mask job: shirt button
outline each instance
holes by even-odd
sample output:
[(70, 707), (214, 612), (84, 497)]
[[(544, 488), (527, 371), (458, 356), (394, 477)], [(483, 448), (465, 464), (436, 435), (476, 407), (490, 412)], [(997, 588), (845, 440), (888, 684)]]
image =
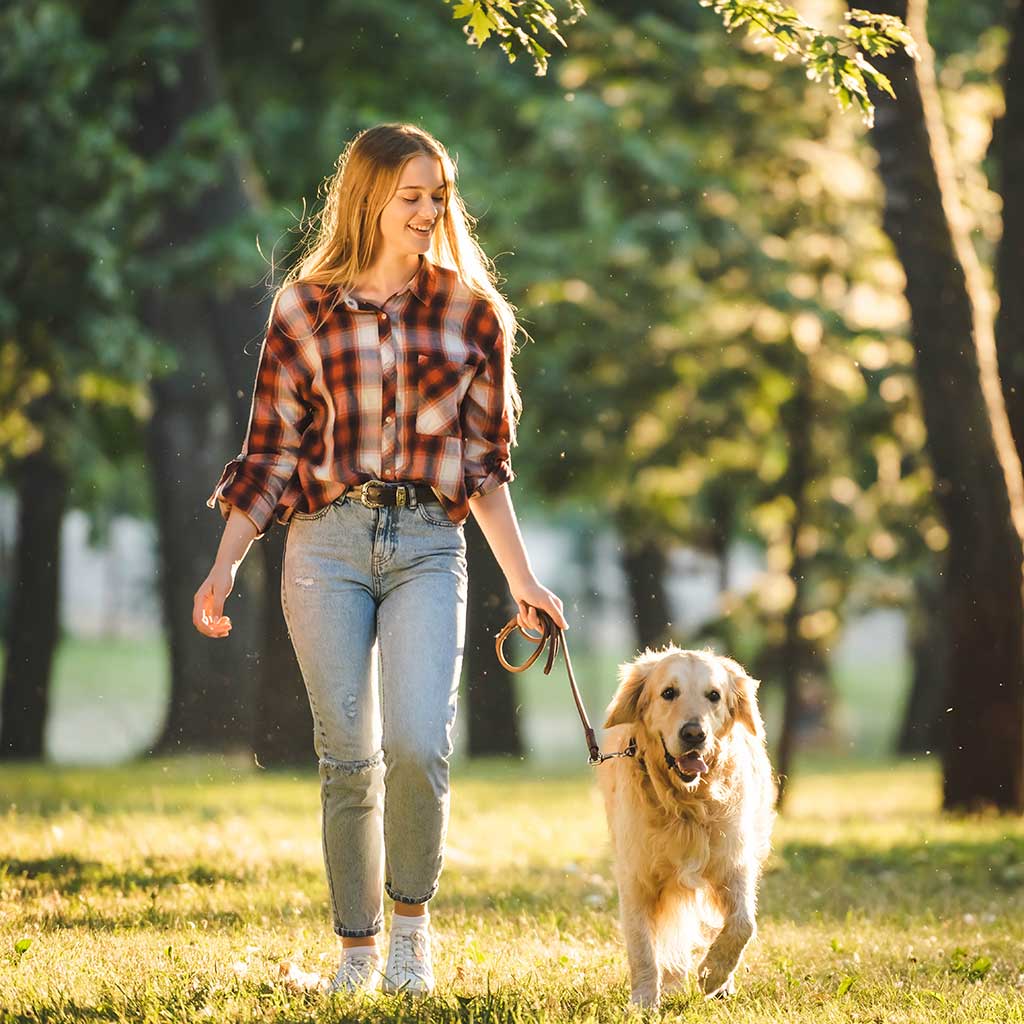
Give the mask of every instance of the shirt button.
[(388, 318), (387, 314), (381, 311), (380, 316), (380, 320), (385, 322)]
[(389, 476), (393, 475), (393, 470), (389, 469), (384, 470), (384, 475)]
[(384, 422), (385, 424), (389, 424), (393, 421), (392, 420), (393, 417), (389, 415), (389, 416), (385, 417)]

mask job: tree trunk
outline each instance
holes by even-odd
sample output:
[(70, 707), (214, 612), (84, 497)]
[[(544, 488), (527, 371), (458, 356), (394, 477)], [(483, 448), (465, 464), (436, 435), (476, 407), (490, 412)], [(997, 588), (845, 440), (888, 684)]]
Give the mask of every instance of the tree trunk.
[(1011, 498), (1020, 492), (1019, 470), (1004, 469), (1007, 452), (996, 447), (1006, 420), (996, 379), (981, 376), (991, 368), (991, 316), (978, 263), (960, 216), (955, 173), (938, 102), (932, 53), (927, 43), (925, 0), (887, 0), (880, 9), (906, 18), (923, 55), (917, 64), (901, 52), (883, 63), (899, 98), (895, 103), (880, 98), (871, 138), (878, 151), (880, 174), (885, 187), (884, 224), (906, 273), (917, 374), (937, 495), (949, 535), (946, 609), (950, 651), (949, 738), (943, 753), (945, 807), (967, 809), (988, 805), (1024, 811), (1024, 620), (1021, 591), (1022, 544), (1011, 515)]
[(1002, 197), (1002, 234), (997, 252), (996, 277), (1000, 300), (995, 332), (1000, 378), (1010, 426), (1018, 453), (1024, 460), (1024, 289), (1020, 288), (1019, 275), (1024, 262), (1024, 3), (1017, 2), (1010, 18), (1010, 40), (1004, 72), (1005, 113), (995, 127), (992, 149), (997, 157), (998, 175), (995, 187)]
[(912, 667), (912, 680), (897, 744), (897, 753), (912, 754), (938, 751), (944, 742), (945, 710), (944, 699), (948, 691), (949, 654), (946, 631), (947, 615), (942, 604), (944, 593), (941, 576), (932, 570), (915, 574), (914, 587), (917, 600), (910, 613), (909, 642)]
[(787, 793), (797, 732), (802, 712), (801, 700), (804, 666), (804, 642), (799, 629), (804, 610), (807, 560), (800, 552), (798, 540), (805, 519), (807, 504), (807, 485), (812, 476), (810, 424), (813, 420), (812, 384), (809, 369), (805, 362), (801, 368), (796, 393), (784, 415), (787, 421), (789, 462), (784, 483), (785, 493), (791, 500), (794, 510), (790, 528), (791, 563), (789, 571), (793, 597), (784, 619), (784, 634), (779, 667), (784, 699), (782, 724), (777, 746), (775, 766), (778, 777), (777, 808), (782, 810)]
[[(468, 715), (468, 752), (471, 757), (494, 755), (522, 756), (523, 751), (513, 677), (500, 666), (495, 653), (495, 636), (517, 610), (508, 595), (507, 583), (475, 519), (471, 516), (465, 525), (469, 574), (467, 632), (464, 660), (464, 673), (467, 680), (466, 699)], [(515, 656), (509, 647), (509, 656), (515, 662)]]
[[(204, 503), (224, 464), (239, 449), (248, 421), (257, 354), (245, 347), (262, 336), (269, 308), (264, 296), (223, 284), (238, 274), (231, 266), (215, 268), (210, 281), (147, 297), (145, 320), (154, 332), (172, 341), (181, 356), (178, 371), (153, 386), (157, 401), (150, 438), (161, 531), (163, 590), (171, 651), (172, 691), (170, 712), (160, 750), (203, 749), (254, 745), (265, 763), (298, 763), (308, 758), (312, 725), (301, 677), (280, 608), (280, 572), (283, 532), (275, 529), (258, 544), (263, 570), (251, 560), (240, 571), (228, 611), (234, 623), (230, 641), (222, 643), (200, 636), (190, 624), (192, 594), (210, 569), (223, 523)], [(157, 84), (140, 108), (140, 150), (150, 156), (171, 143), (191, 118), (224, 103), (211, 17), (205, 4), (197, 2), (182, 10), (196, 44), (179, 58), (179, 75), (169, 87)], [(168, 249), (178, 253), (253, 210), (255, 175), (234, 151), (225, 157), (217, 183), (185, 208), (169, 212), (151, 248), (158, 259)], [(226, 396), (231, 422), (217, 433), (218, 408)]]
[[(164, 625), (170, 649), (171, 689), (168, 716), (155, 750), (166, 754), (249, 748), (255, 690), (253, 660), (259, 605), (253, 598), (248, 573), (240, 572), (227, 609), (234, 623), (230, 639), (216, 640), (200, 635), (191, 622), (194, 592), (209, 571), (222, 522), (205, 507), (205, 499), (223, 466), (217, 453), (224, 433), (215, 429), (215, 399), (203, 379), (191, 379), (204, 365), (203, 354), (182, 343), (178, 348), (190, 368), (153, 381), (154, 410), (146, 434), (158, 531), (159, 579)], [(146, 309), (144, 320), (154, 332), (169, 338), (189, 337), (189, 324), (200, 322), (189, 313), (185, 297), (179, 296), (164, 305), (158, 298)]]
[(621, 556), (623, 569), (626, 579), (637, 645), (639, 649), (658, 647), (672, 639), (672, 612), (665, 584), (668, 562), (664, 543), (646, 528), (645, 517), (634, 512), (628, 505), (617, 510), (616, 523), (621, 544)]
[(258, 689), (253, 744), (258, 763), (264, 766), (298, 766), (317, 763), (313, 748), (313, 721), (307, 696), (283, 615), (280, 598), (281, 578), (286, 530), (278, 526), (268, 532), (260, 543), (264, 556), (260, 576), (263, 593), (261, 648), (256, 660), (258, 667)]
[(44, 448), (23, 459), (13, 471), (17, 486), (18, 520), (8, 623), (0, 727), (0, 760), (40, 759), (43, 755), (52, 666), (59, 635), (59, 603), (61, 526), (68, 496), (68, 476), (66, 468)]
[(717, 589), (720, 596), (728, 590), (731, 566), (729, 547), (733, 532), (735, 513), (735, 501), (729, 487), (716, 487), (709, 496), (710, 511), (709, 547), (716, 560), (718, 569), (717, 576)]

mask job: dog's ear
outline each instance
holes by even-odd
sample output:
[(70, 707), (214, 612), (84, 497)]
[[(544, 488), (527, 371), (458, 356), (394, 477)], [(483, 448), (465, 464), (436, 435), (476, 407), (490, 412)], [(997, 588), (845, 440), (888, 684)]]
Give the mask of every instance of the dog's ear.
[(729, 704), (733, 719), (741, 724), (757, 739), (764, 740), (765, 732), (756, 697), (759, 681), (749, 676), (740, 664), (731, 658), (720, 657), (730, 677), (730, 691)]
[[(645, 682), (654, 667), (655, 661), (648, 657), (642, 656), (633, 661), (619, 666), (619, 686), (606, 712), (605, 728), (632, 723), (638, 721), (646, 704), (645, 695)], [(652, 653), (648, 651), (645, 655)]]

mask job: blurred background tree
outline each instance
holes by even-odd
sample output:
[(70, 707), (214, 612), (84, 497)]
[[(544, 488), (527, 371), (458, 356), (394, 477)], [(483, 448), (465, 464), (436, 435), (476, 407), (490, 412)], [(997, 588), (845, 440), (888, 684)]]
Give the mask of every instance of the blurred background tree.
[[(140, 438), (145, 435), (163, 552), (161, 581), (172, 660), (171, 702), (163, 749), (217, 749), (236, 743), (283, 761), (308, 757), (301, 686), (276, 610), (280, 536), (273, 530), (239, 575), (234, 645), (206, 645), (188, 623), (192, 593), (211, 561), (221, 523), (200, 504), (244, 432), (269, 281), (287, 267), (299, 223), (348, 138), (376, 121), (415, 120), (458, 153), (462, 190), (532, 335), (516, 358), (526, 409), (517, 461), (517, 503), (571, 523), (582, 553), (607, 522), (617, 530), (637, 645), (711, 642), (741, 659), (785, 700), (777, 767), (788, 774), (795, 740), (830, 727), (832, 651), (850, 618), (876, 606), (897, 606), (916, 616), (915, 685), (903, 731), (907, 747), (933, 745), (944, 710), (942, 678), (961, 690), (975, 680), (967, 655), (941, 649), (950, 607), (935, 581), (949, 579), (950, 517), (932, 447), (942, 433), (925, 425), (920, 383), (921, 332), (904, 297), (909, 230), (882, 219), (888, 167), (903, 165), (913, 114), (881, 98), (874, 137), (796, 62), (772, 64), (758, 42), (721, 31), (729, 4), (714, 12), (686, 2), (588, 3), (588, 16), (559, 29), (569, 46), (537, 77), (534, 50), (513, 67), (495, 46), (467, 47), (454, 23), (494, 5), (327, 4), (256, 5), (245, 19), (227, 4), (97, 3), (79, 24), (69, 4), (28, 5), (12, 20), (57, 11), (74, 30), (46, 58), (88, 67), (76, 46), (98, 55), (116, 44), (124, 66), (94, 61), (95, 81), (75, 123), (108, 108), (123, 111), (105, 123), (118, 152), (101, 169), (109, 182), (135, 181), (132, 201), (107, 213), (132, 242), (111, 258), (130, 338), (155, 358), (113, 360), (134, 391), (117, 392), (135, 420), (111, 424), (106, 436), (136, 450), (110, 449), (106, 467), (141, 465)], [(967, 12), (945, 0), (931, 10), (961, 182), (982, 264), (993, 265), (999, 232), (997, 203), (984, 178), (982, 145), (998, 112), (1011, 8), (992, 0)], [(517, 752), (516, 695), (509, 680), (496, 680), (490, 635), (503, 616), (503, 586), (476, 540), (474, 610), (467, 650), (472, 752)], [(682, 636), (668, 596), (672, 551), (682, 545), (717, 558), (721, 609), (699, 632)], [(6, 62), (12, 96), (46, 91), (38, 42), (12, 31), (3, 45), (24, 51), (22, 62)], [(986, 473), (965, 484), (959, 501), (975, 504), (974, 541), (1000, 536), (998, 508), (977, 502), (978, 487), (992, 489), (993, 462), (985, 456)], [(1005, 130), (987, 168), (1012, 209), (1015, 133)], [(729, 560), (739, 541), (761, 549), (766, 567), (750, 592), (741, 591)], [(894, 158), (876, 179), (871, 142), (896, 114), (911, 118), (890, 135)], [(947, 794), (951, 806), (1005, 800), (1011, 789), (974, 788), (960, 765), (967, 791)], [(841, 27), (841, 4), (802, 5), (807, 20)], [(121, 499), (99, 487), (90, 507), (98, 523)], [(953, 322), (950, 343), (961, 355), (972, 334)], [(999, 628), (1013, 633), (1013, 600), (999, 604)], [(62, 210), (73, 221), (83, 200), (70, 192)], [(29, 307), (33, 295), (11, 285), (3, 293)], [(75, 162), (54, 165), (78, 189)], [(977, 461), (977, 448), (966, 444), (953, 460)], [(992, 765), (1017, 763), (1006, 745)]]
[[(132, 298), (139, 268), (132, 255), (150, 183), (126, 140), (131, 125), (130, 86), (111, 75), (108, 48), (89, 39), (71, 6), (58, 4), (11, 5), (0, 12), (0, 101), (7, 112), (7, 152), (0, 164), (0, 210), (10, 240), (0, 259), (0, 469), (17, 494), (17, 544), (5, 583), (5, 657), (0, 744), (0, 758), (35, 758), (41, 756), (53, 655), (58, 637), (59, 534), (63, 514), (71, 503), (92, 510), (100, 529), (112, 504), (138, 514), (149, 514), (149, 505), (130, 484), (141, 479), (142, 432), (150, 411), (146, 380), (163, 350), (140, 326)], [(111, 43), (129, 49), (134, 26), (122, 25)]]

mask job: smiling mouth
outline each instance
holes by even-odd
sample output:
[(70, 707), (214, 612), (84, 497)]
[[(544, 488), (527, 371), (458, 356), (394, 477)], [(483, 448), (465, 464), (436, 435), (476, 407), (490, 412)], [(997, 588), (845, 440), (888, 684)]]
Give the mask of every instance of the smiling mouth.
[(709, 771), (708, 766), (700, 754), (696, 750), (691, 750), (676, 759), (680, 770), (689, 775), (699, 775)]
[(429, 235), (432, 229), (432, 226), (423, 228), (409, 225), (409, 229), (420, 235), (425, 237)]

